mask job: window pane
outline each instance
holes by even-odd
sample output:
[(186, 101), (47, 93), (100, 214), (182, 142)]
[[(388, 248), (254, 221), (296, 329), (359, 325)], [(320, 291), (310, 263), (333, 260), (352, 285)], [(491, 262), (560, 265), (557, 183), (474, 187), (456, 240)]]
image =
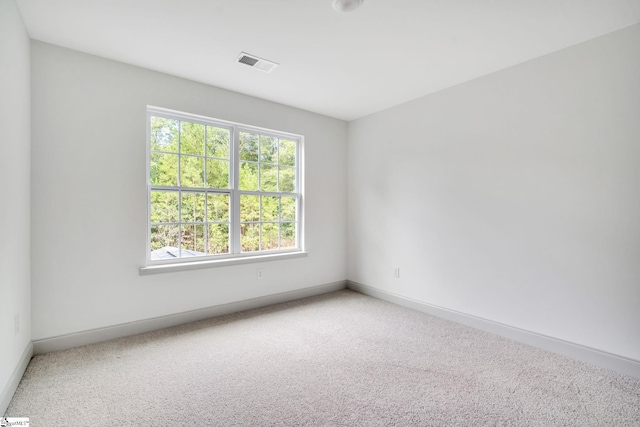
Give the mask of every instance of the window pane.
[(278, 249), (278, 234), (279, 228), (278, 224), (270, 223), (262, 224), (261, 244), (262, 243), (261, 250), (271, 250)]
[(277, 163), (277, 147), (278, 149), (277, 139), (272, 137), (261, 135), (260, 138), (260, 161), (267, 163)]
[(180, 146), (180, 154), (189, 154), (203, 156), (204, 154), (204, 125), (181, 121)]
[(206, 139), (206, 155), (212, 157), (225, 158), (229, 158), (229, 151), (230, 131), (227, 129), (207, 126), (206, 131), (207, 132)]
[(181, 256), (182, 258), (206, 255), (204, 241), (204, 227), (203, 223), (198, 225), (182, 225)]
[(240, 190), (250, 191), (254, 191), (258, 190), (258, 165), (254, 163), (250, 163), (240, 162)]
[(207, 205), (208, 221), (211, 222), (228, 222), (229, 218), (229, 194), (209, 194), (208, 197), (208, 207)]
[(262, 221), (269, 222), (277, 222), (279, 219), (279, 197), (271, 196), (262, 196)]
[(241, 248), (242, 252), (259, 251), (259, 224), (241, 224)]
[(240, 132), (240, 160), (251, 161), (258, 161), (258, 148), (259, 140), (258, 135), (244, 132)]
[(261, 164), (260, 167), (260, 191), (275, 192), (277, 191), (277, 172), (278, 170), (276, 166), (273, 166)]
[(150, 219), (152, 223), (165, 222), (178, 222), (178, 192), (151, 191), (151, 217)]
[(213, 224), (208, 227), (209, 233), (208, 237), (209, 241), (208, 254), (216, 254), (229, 253), (229, 226), (226, 224)]
[(150, 181), (152, 185), (165, 186), (177, 186), (178, 182), (177, 180), (178, 170), (178, 155), (155, 153), (150, 153)]
[(151, 117), (150, 122), (150, 149), (153, 150), (169, 152), (178, 152), (178, 121), (176, 120), (159, 117)]
[(259, 221), (260, 213), (260, 196), (245, 195), (241, 195), (240, 200), (240, 220), (243, 222), (248, 222)]
[(200, 188), (204, 186), (204, 158), (199, 157), (181, 156), (180, 159), (180, 185), (183, 187), (191, 187)]
[(182, 192), (181, 215), (181, 222), (204, 222), (205, 216), (205, 194), (203, 193)]
[(282, 165), (295, 166), (296, 143), (294, 141), (284, 140), (280, 140), (279, 149), (279, 163)]
[(295, 223), (281, 223), (280, 226), (280, 231), (281, 235), (280, 246), (282, 248), (296, 248), (296, 234)]
[(207, 167), (207, 186), (217, 188), (228, 188), (229, 184), (229, 162), (224, 160), (218, 160), (206, 159)]
[(180, 113), (166, 113), (180, 119), (156, 117), (165, 113), (149, 108), (149, 223), (151, 259), (158, 260), (198, 257), (208, 255), (249, 253), (297, 248), (299, 209), (301, 205), (300, 185), (297, 181), (301, 159), (297, 158), (300, 146), (297, 140), (273, 131), (273, 136), (263, 134), (262, 130)]
[(281, 197), (281, 221), (295, 221), (296, 217), (296, 198), (292, 197)]
[(294, 168), (282, 167), (279, 170), (279, 190), (282, 192), (293, 192), (295, 189), (295, 177)]
[(169, 255), (167, 256), (166, 250), (163, 252), (163, 248), (177, 250), (178, 242), (179, 228), (177, 224), (172, 224), (170, 225), (155, 225), (151, 227), (151, 259), (160, 259), (173, 256)]

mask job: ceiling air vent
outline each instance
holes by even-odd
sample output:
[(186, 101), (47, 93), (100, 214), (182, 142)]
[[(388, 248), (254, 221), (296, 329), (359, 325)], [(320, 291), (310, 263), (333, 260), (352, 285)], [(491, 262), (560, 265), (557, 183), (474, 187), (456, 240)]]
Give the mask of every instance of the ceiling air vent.
[(256, 69), (269, 73), (280, 64), (270, 61), (243, 52), (237, 57), (236, 62), (244, 64)]

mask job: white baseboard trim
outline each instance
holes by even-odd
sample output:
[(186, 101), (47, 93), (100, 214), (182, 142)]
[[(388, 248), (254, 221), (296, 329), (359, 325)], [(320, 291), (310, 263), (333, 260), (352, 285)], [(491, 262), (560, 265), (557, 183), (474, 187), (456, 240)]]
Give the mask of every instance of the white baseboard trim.
[[(0, 417), (5, 414), (13, 396), (14, 395), (30, 361), (33, 356), (33, 346), (30, 342), (25, 348), (17, 366), (15, 368), (7, 383), (0, 394)], [(20, 413), (15, 416), (22, 416)]]
[(327, 284), (239, 301), (170, 315), (147, 319), (54, 337), (33, 341), (33, 353), (37, 355), (55, 351), (67, 349), (147, 332), (219, 316), (271, 305), (300, 299), (345, 289), (347, 284), (345, 280)]
[(357, 292), (390, 302), (487, 332), (507, 338), (545, 350), (560, 354), (584, 362), (615, 371), (622, 374), (640, 378), (640, 361), (620, 356), (548, 336), (456, 311), (448, 309), (351, 281), (347, 281), (347, 288)]

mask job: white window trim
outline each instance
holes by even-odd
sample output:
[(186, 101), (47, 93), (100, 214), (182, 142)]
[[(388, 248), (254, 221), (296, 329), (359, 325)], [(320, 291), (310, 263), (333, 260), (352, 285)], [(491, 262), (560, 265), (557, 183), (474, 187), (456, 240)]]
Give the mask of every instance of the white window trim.
[[(305, 250), (304, 223), (304, 137), (300, 135), (234, 122), (152, 106), (147, 106), (146, 123), (146, 176), (147, 204), (146, 261), (145, 266), (140, 268), (140, 274), (150, 274), (163, 272), (187, 270), (201, 268), (216, 267), (294, 258), (307, 256), (308, 252)], [(230, 254), (218, 254), (193, 258), (188, 257), (175, 259), (151, 260), (151, 225), (150, 214), (151, 202), (150, 198), (152, 187), (157, 188), (161, 186), (152, 186), (150, 180), (150, 116), (159, 116), (196, 123), (223, 127), (231, 129), (233, 141), (238, 141), (240, 132), (249, 132), (297, 141), (296, 148), (296, 163), (295, 172), (296, 192), (298, 203), (296, 211), (296, 229), (297, 247), (284, 249), (254, 252), (240, 252), (240, 235), (239, 231), (240, 223), (240, 195), (247, 192), (240, 190), (237, 180), (239, 176), (239, 144), (235, 143), (230, 147), (229, 160), (233, 171), (230, 175), (229, 189), (222, 189), (222, 192), (227, 192), (231, 195), (230, 224)], [(257, 191), (252, 193), (263, 195), (276, 194)], [(181, 187), (167, 187), (173, 191)], [(217, 191), (212, 187), (210, 191)]]
[(307, 257), (310, 252), (304, 250), (286, 253), (277, 252), (272, 252), (265, 254), (233, 258), (217, 259), (211, 259), (196, 261), (191, 261), (188, 257), (186, 262), (176, 262), (169, 264), (148, 265), (140, 268), (140, 275), (146, 275), (157, 274), (208, 268), (258, 263)]

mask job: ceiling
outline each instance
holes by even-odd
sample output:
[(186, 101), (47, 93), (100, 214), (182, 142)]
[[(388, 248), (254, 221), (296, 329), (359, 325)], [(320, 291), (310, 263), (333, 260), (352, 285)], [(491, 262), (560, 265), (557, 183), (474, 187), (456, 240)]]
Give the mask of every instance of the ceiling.
[[(330, 0), (16, 0), (31, 38), (166, 73), (345, 120), (352, 120), (640, 22), (640, 0), (365, 0), (361, 8), (349, 14), (333, 11)], [(279, 63), (279, 67), (267, 74), (234, 61), (242, 51)]]

